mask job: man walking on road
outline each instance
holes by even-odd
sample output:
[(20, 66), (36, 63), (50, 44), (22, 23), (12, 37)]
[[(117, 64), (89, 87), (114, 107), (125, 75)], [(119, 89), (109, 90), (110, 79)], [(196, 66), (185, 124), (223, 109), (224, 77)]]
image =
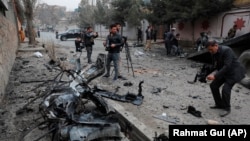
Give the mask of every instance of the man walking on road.
[[(245, 76), (245, 69), (242, 64), (238, 61), (234, 53), (230, 47), (226, 46), (220, 46), (213, 40), (207, 42), (206, 46), (208, 50), (212, 55), (213, 65), (214, 65), (215, 71), (209, 75), (207, 77), (208, 80), (213, 80), (210, 85), (211, 90), (215, 102), (215, 106), (209, 107), (212, 109), (221, 109), (224, 111), (220, 114), (221, 118), (229, 114), (231, 110), (230, 100), (231, 98), (231, 91), (233, 86), (238, 82), (242, 80)], [(221, 93), (220, 92), (220, 87), (223, 85)]]

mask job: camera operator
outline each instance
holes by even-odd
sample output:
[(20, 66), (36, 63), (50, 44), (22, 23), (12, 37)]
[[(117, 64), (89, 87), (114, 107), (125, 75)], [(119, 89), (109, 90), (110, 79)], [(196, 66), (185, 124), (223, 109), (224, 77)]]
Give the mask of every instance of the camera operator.
[(110, 24), (110, 33), (107, 37), (106, 44), (106, 49), (108, 52), (107, 59), (107, 63), (106, 65), (107, 71), (105, 75), (102, 77), (109, 77), (110, 75), (110, 66), (112, 61), (113, 61), (115, 73), (115, 75), (113, 79), (114, 81), (118, 79), (119, 71), (120, 52), (120, 51), (123, 44), (122, 37), (121, 35), (117, 33), (117, 28), (116, 24), (112, 24), (111, 26)]
[(93, 48), (94, 42), (94, 38), (97, 38), (98, 37), (98, 33), (97, 32), (93, 32), (93, 31), (92, 27), (87, 27), (87, 30), (84, 37), (85, 47), (86, 45), (87, 55), (88, 63), (90, 64), (92, 63), (91, 58)]

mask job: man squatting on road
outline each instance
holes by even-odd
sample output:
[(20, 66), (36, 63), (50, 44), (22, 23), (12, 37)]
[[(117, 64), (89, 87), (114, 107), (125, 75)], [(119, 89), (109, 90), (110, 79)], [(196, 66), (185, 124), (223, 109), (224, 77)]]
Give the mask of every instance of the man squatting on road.
[[(207, 78), (209, 80), (213, 80), (210, 85), (210, 88), (215, 102), (215, 106), (209, 107), (212, 109), (221, 109), (224, 111), (220, 114), (221, 118), (227, 115), (231, 112), (231, 107), (230, 103), (231, 93), (232, 88), (236, 83), (241, 81), (245, 76), (246, 71), (242, 64), (238, 61), (236, 56), (231, 48), (227, 46), (222, 46), (217, 43), (213, 40), (209, 40), (206, 44), (206, 46), (208, 50), (211, 54), (212, 56), (212, 60), (215, 71), (208, 75)], [(220, 87), (223, 85), (221, 93), (220, 92)]]

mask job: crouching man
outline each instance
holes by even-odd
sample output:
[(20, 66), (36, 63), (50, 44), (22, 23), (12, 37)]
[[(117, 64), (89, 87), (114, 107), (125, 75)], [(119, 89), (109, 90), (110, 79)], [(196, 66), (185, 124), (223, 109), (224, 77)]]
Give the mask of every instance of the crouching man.
[[(216, 70), (212, 73), (207, 76), (207, 80), (212, 80), (210, 87), (214, 99), (215, 105), (209, 108), (214, 109), (221, 109), (224, 111), (220, 114), (221, 118), (229, 114), (231, 110), (231, 103), (230, 105), (231, 93), (232, 87), (237, 83), (241, 81), (245, 76), (246, 71), (242, 64), (238, 61), (236, 56), (231, 48), (227, 46), (221, 46), (213, 40), (209, 40), (206, 44), (206, 47), (211, 54), (212, 54), (212, 58), (214, 67)], [(222, 85), (222, 90), (220, 94), (220, 88)]]

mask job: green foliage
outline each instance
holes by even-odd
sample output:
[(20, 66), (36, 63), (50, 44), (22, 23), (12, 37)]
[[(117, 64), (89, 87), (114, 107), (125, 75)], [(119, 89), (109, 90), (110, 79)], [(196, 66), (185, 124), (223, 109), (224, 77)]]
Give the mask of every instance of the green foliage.
[(97, 7), (94, 11), (94, 16), (96, 20), (96, 24), (99, 24), (106, 25), (110, 23), (110, 18), (111, 20), (110, 15), (111, 11), (108, 6), (107, 4), (107, 0), (106, 2), (104, 1), (98, 1), (96, 7)]
[(96, 5), (90, 5), (88, 2), (88, 0), (81, 0), (81, 2), (78, 9), (79, 13), (79, 27), (83, 28), (89, 26), (93, 26), (96, 24), (107, 25), (110, 23), (111, 19), (112, 11), (110, 7), (108, 6), (109, 0), (107, 0), (97, 1)]
[(121, 23), (123, 25), (125, 25), (125, 22), (127, 22), (129, 26), (140, 26), (141, 23), (140, 22), (143, 18), (142, 5), (143, 1), (141, 0), (115, 0), (111, 2), (111, 4), (113, 7), (113, 9), (112, 16), (111, 16), (113, 21)]
[(93, 26), (95, 23), (96, 17), (94, 15), (96, 9), (98, 9), (94, 6), (88, 4), (88, 0), (81, 0), (81, 2), (79, 6), (79, 27), (83, 28), (89, 26)]
[(154, 23), (172, 23), (176, 21), (176, 20), (193, 21), (200, 18), (208, 18), (217, 14), (224, 11), (228, 10), (233, 7), (233, 1), (235, 0), (151, 0), (151, 4), (148, 5), (148, 8), (153, 12), (148, 15), (148, 20)]

